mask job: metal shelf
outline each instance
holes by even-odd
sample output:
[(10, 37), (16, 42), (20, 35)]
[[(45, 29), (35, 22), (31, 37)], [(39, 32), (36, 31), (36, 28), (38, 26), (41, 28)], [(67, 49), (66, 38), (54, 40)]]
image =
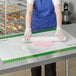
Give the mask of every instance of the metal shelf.
[[(3, 32), (4, 36), (11, 35), (15, 35), (15, 33), (18, 34), (23, 33), (23, 32), (25, 28), (25, 13), (23, 12), (26, 12), (26, 1), (21, 1), (13, 0), (13, 3), (12, 0), (7, 0), (9, 1), (3, 0), (5, 1), (0, 1), (1, 2), (0, 5), (3, 5), (1, 6), (0, 7), (0, 19), (1, 17), (0, 22), (0, 32)], [(19, 17), (21, 15), (20, 11), (21, 13), (22, 12), (23, 17), (24, 15), (24, 19), (19, 19), (19, 18), (16, 20), (14, 20), (14, 12), (15, 13), (20, 13)], [(17, 27), (17, 31), (13, 31), (13, 24), (16, 23), (17, 25), (16, 29)], [(10, 19), (11, 19), (9, 23), (8, 21), (7, 23), (8, 15), (11, 14), (13, 15)], [(12, 31), (8, 32), (7, 33), (7, 28), (10, 23), (11, 27), (10, 30)], [(22, 26), (22, 31), (19, 30), (19, 24), (23, 25)], [(1, 23), (4, 23), (5, 26), (1, 26)], [(1, 30), (1, 28), (4, 28), (6, 30)], [(4, 17), (1, 15), (4, 14)], [(3, 19), (5, 20), (2, 20)]]

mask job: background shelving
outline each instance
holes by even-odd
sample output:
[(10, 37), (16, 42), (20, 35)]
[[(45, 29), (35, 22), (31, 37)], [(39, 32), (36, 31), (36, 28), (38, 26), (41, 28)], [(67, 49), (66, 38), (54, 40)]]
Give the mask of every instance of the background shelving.
[(7, 36), (15, 35), (19, 34), (23, 34), (23, 33), (25, 29), (25, 20), (26, 6), (26, 0), (0, 0), (0, 37)]

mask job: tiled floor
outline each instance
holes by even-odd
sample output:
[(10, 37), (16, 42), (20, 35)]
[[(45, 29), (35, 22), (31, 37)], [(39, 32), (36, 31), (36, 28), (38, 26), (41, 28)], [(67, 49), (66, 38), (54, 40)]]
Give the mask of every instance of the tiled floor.
[[(1, 76), (31, 76), (31, 74), (30, 69), (25, 69), (27, 70), (22, 70), (15, 72), (2, 75), (0, 75)], [(65, 76), (65, 61), (59, 61), (61, 62), (57, 62), (57, 76)], [(69, 60), (70, 70), (70, 76), (76, 76), (76, 58), (71, 59)], [(44, 69), (42, 69), (42, 76), (44, 76)], [(41, 67), (44, 68), (44, 66)]]

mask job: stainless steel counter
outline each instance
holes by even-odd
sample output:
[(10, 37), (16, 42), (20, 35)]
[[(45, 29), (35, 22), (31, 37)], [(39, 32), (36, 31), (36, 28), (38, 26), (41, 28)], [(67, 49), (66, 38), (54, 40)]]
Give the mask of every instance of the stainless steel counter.
[[(54, 54), (43, 56), (38, 57), (25, 60), (22, 60), (14, 62), (3, 64), (0, 60), (0, 74), (9, 73), (9, 72), (18, 71), (18, 70), (30, 68), (44, 64), (47, 64), (60, 61), (61, 60), (66, 60), (66, 76), (68, 76), (69, 72), (68, 74), (68, 59), (71, 58), (76, 57), (76, 51), (74, 50), (70, 50), (72, 51), (67, 51), (61, 52)], [(69, 32), (72, 36), (76, 37), (76, 24), (72, 24), (70, 25), (64, 25), (63, 28)]]

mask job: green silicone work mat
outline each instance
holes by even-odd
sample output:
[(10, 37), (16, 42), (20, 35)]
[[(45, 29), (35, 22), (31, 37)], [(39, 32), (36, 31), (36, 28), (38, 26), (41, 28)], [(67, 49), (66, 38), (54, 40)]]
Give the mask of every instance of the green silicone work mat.
[[(0, 42), (0, 58), (3, 63), (8, 63), (17, 61), (22, 60), (33, 58), (47, 55), (54, 54), (61, 52), (69, 51), (72, 50), (76, 49), (76, 39), (69, 34), (65, 31), (64, 32), (65, 36), (66, 34), (67, 40), (68, 41), (62, 42), (53, 42), (53, 46), (49, 47), (51, 46), (45, 47), (37, 47), (35, 46), (31, 43), (23, 43), (22, 40), (23, 36), (18, 36), (10, 38), (9, 36), (9, 38), (1, 39)], [(56, 31), (57, 30), (51, 30), (53, 31), (47, 30), (49, 31), (38, 32), (40, 33), (33, 34), (33, 37), (45, 37), (43, 38), (47, 37), (54, 36)]]

